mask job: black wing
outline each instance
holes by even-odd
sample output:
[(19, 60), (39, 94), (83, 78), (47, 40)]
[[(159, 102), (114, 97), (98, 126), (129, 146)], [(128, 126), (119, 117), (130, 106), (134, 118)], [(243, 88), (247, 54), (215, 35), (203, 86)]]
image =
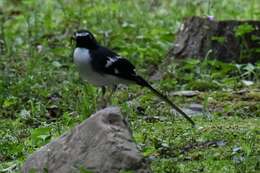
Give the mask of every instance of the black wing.
[(138, 76), (135, 72), (135, 67), (126, 59), (122, 58), (118, 55), (112, 51), (106, 48), (102, 47), (101, 46), (98, 50), (91, 52), (92, 59), (93, 58), (95, 58), (95, 61), (92, 61), (93, 69), (98, 72), (102, 74), (110, 74), (118, 77), (123, 79), (130, 80), (140, 85), (148, 88), (159, 97), (170, 105), (182, 115), (194, 126), (195, 126), (195, 124), (192, 119), (177, 106), (172, 102), (168, 99), (168, 97), (164, 95), (155, 89), (144, 79), (140, 76)]
[(96, 50), (91, 52), (91, 56), (95, 59), (92, 63), (94, 70), (102, 74), (108, 74), (112, 75), (128, 80), (136, 81), (136, 76), (137, 76), (135, 72), (135, 67), (131, 62), (126, 59), (119, 56), (119, 55), (112, 51), (104, 47), (101, 47)]

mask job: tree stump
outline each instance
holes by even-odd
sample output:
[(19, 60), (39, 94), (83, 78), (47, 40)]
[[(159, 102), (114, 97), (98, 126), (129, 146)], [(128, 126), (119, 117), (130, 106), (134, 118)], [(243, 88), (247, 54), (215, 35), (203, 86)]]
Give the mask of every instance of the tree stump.
[(255, 62), (260, 59), (260, 21), (236, 21), (234, 20), (218, 21), (208, 18), (194, 17), (186, 19), (178, 32), (176, 36), (176, 40), (173, 48), (170, 50), (169, 55), (173, 56), (173, 57), (182, 59), (183, 58), (193, 57), (198, 58), (211, 58), (221, 60), (226, 62), (230, 62), (234, 61), (240, 63)]

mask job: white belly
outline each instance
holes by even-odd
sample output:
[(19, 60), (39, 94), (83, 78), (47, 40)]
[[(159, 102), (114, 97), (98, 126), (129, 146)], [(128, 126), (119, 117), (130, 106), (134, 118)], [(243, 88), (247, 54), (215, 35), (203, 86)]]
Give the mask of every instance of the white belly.
[(77, 66), (81, 77), (85, 80), (94, 85), (99, 86), (107, 86), (116, 85), (120, 83), (128, 83), (128, 81), (123, 80), (115, 76), (102, 74), (97, 72), (92, 69), (91, 64), (91, 60), (89, 52), (89, 50), (85, 48), (76, 48), (74, 52), (74, 61)]

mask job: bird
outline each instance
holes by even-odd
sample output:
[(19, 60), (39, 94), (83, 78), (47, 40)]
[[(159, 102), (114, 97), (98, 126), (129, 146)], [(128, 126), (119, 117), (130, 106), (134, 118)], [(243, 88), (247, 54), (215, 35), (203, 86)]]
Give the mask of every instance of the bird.
[(73, 54), (74, 63), (75, 63), (79, 71), (80, 76), (89, 83), (90, 83), (98, 87), (102, 87), (102, 91), (106, 87), (115, 86), (119, 84), (127, 84), (125, 85), (135, 84), (147, 88), (157, 96), (167, 103), (180, 114), (186, 119), (190, 122), (193, 127), (195, 126), (195, 122), (184, 112), (166, 96), (157, 90), (146, 80), (141, 76), (136, 73), (136, 69), (134, 65), (127, 59), (119, 55), (119, 54), (104, 46), (100, 45), (94, 36), (89, 30), (82, 29), (75, 32), (72, 38), (75, 40), (75, 48)]

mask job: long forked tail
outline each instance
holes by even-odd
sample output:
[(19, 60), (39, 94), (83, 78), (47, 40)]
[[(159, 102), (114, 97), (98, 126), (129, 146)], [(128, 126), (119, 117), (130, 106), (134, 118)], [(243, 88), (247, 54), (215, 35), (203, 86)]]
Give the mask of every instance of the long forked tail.
[(138, 84), (142, 86), (147, 87), (149, 89), (160, 98), (170, 105), (179, 113), (191, 123), (194, 128), (195, 126), (195, 122), (185, 113), (176, 105), (171, 101), (164, 95), (152, 87), (146, 80), (139, 76), (137, 76), (136, 75), (135, 80), (137, 83)]

